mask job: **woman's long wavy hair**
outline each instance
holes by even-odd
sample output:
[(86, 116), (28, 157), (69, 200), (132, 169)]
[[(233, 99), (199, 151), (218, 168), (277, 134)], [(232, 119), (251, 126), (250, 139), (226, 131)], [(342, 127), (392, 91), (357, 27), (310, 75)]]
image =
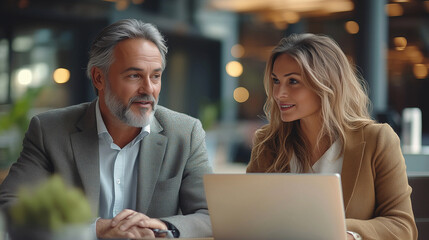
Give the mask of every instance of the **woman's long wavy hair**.
[(254, 149), (252, 154), (256, 154), (253, 159), (257, 160), (268, 153), (274, 159), (265, 172), (289, 172), (291, 159), (294, 153), (299, 160), (301, 171), (306, 172), (311, 169), (310, 163), (312, 150), (308, 146), (308, 141), (301, 130), (299, 120), (291, 122), (282, 122), (279, 109), (273, 95), (273, 82), (271, 78), (274, 63), (279, 55), (286, 54), (295, 59), (301, 69), (301, 73), (308, 87), (314, 91), (321, 99), (321, 111), (322, 127), (318, 136), (318, 140), (327, 139), (332, 143), (338, 138), (341, 142), (343, 147), (341, 155), (344, 151), (344, 147), (346, 142), (345, 131), (361, 128), (372, 121), (368, 110), (370, 102), (366, 92), (366, 87), (365, 83), (356, 70), (349, 62), (346, 56), (334, 40), (325, 35), (305, 34), (294, 34), (281, 40), (273, 50), (266, 66), (264, 81), (264, 85), (267, 96), (264, 111), (269, 122), (256, 132)]

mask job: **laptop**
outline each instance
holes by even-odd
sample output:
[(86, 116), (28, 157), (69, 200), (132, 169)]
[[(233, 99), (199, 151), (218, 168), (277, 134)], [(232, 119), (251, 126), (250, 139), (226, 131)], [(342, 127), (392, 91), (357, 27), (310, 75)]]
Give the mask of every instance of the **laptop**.
[(204, 185), (212, 226), (214, 240), (227, 240), (241, 239), (252, 240), (268, 239), (272, 240), (279, 239), (308, 240), (346, 240), (346, 234), (345, 215), (340, 178), (340, 174), (269, 174), (260, 173), (256, 174), (208, 174), (204, 176)]

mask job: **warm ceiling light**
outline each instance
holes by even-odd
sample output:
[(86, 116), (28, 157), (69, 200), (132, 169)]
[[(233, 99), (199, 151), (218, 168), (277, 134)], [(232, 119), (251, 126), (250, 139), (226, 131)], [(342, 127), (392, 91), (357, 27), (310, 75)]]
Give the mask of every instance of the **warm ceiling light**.
[(394, 3), (390, 4), (388, 4), (386, 5), (386, 9), (388, 16), (393, 17), (398, 16), (402, 16), (404, 12), (403, 8), (400, 4)]
[(216, 9), (220, 9), (234, 11), (239, 12), (254, 11), (262, 8), (266, 8), (268, 4), (267, 3), (266, 1), (254, 0), (212, 0), (211, 2), (210, 0), (210, 5)]
[(410, 1), (408, 0), (392, 0), (392, 2), (401, 3), (406, 3)]
[(243, 68), (242, 64), (236, 61), (230, 61), (226, 66), (226, 71), (230, 76), (234, 77), (238, 77), (242, 74), (243, 70)]
[(428, 68), (423, 64), (415, 64), (413, 68), (413, 72), (415, 77), (418, 79), (423, 79), (427, 77), (428, 75)]
[(260, 0), (209, 0), (210, 6), (216, 9), (238, 12), (249, 12), (272, 11), (276, 12), (283, 11), (290, 11), (300, 13), (317, 13), (323, 15), (331, 13), (351, 11), (355, 8), (352, 0), (333, 0), (329, 1), (325, 0)]
[(282, 14), (282, 18), (287, 22), (291, 24), (292, 24), (296, 23), (300, 21), (300, 17), (298, 13), (294, 12), (285, 12)]
[(231, 55), (236, 58), (240, 58), (244, 55), (245, 51), (244, 47), (240, 44), (238, 44), (234, 45), (231, 49)]
[(276, 29), (280, 30), (284, 30), (287, 29), (288, 25), (288, 23), (286, 22), (282, 22), (277, 21), (273, 22), (273, 23)]
[(233, 95), (234, 98), (237, 102), (242, 103), (247, 101), (249, 97), (249, 92), (246, 88), (242, 87), (239, 87), (234, 90)]
[(359, 31), (359, 24), (357, 22), (353, 21), (347, 21), (345, 25), (345, 27), (346, 31), (350, 34), (357, 34)]
[(68, 82), (70, 78), (70, 71), (64, 68), (58, 68), (54, 71), (53, 76), (53, 78), (56, 83), (62, 84)]
[(401, 51), (405, 49), (407, 45), (407, 39), (404, 37), (395, 37), (394, 40), (395, 49), (399, 51)]
[(344, 12), (353, 11), (354, 7), (354, 3), (351, 1), (321, 1), (323, 5), (323, 8), (326, 12), (331, 13), (340, 12)]
[(117, 0), (116, 3), (116, 8), (118, 11), (122, 11), (128, 8), (129, 4), (128, 0)]

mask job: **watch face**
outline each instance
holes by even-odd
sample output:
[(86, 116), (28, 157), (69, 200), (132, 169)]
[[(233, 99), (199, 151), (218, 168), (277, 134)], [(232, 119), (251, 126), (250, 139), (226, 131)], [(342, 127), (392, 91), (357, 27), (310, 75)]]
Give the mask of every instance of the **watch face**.
[(359, 236), (361, 235), (355, 232), (349, 231), (347, 231), (347, 233), (352, 235), (353, 236), (355, 240), (362, 240), (361, 236)]

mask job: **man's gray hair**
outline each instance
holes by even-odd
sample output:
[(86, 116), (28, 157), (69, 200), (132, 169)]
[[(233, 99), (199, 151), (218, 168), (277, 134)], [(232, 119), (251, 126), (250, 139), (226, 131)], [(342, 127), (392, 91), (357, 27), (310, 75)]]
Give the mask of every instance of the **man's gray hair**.
[(121, 40), (141, 38), (153, 42), (159, 50), (162, 58), (162, 69), (164, 69), (166, 65), (166, 61), (167, 47), (164, 38), (155, 26), (149, 23), (145, 23), (139, 20), (133, 19), (124, 19), (110, 25), (102, 30), (95, 39), (91, 46), (89, 54), (89, 59), (86, 72), (89, 79), (92, 79), (91, 70), (94, 67), (99, 67), (106, 75), (113, 60), (113, 49)]

